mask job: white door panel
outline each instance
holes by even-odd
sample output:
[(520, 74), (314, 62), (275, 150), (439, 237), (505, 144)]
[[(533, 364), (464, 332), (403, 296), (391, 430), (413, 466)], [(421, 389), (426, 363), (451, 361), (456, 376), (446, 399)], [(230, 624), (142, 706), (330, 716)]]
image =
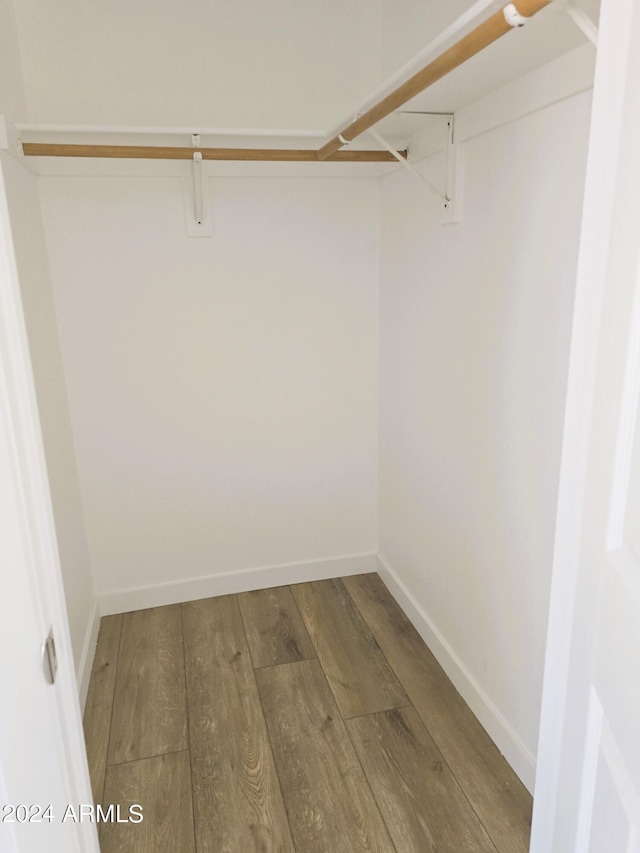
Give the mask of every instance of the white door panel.
[(625, 537), (631, 549), (636, 560), (640, 560), (640, 450), (634, 454), (634, 462), (632, 470), (632, 488), (629, 496), (629, 500), (626, 523)]
[(602, 0), (597, 65), (569, 381), (542, 720), (531, 849), (533, 853), (640, 853), (640, 422), (638, 418), (640, 371), (640, 4), (635, 0)]
[(639, 853), (638, 840), (638, 808), (636, 792), (637, 788), (628, 775), (624, 760), (609, 728), (605, 724), (602, 731), (596, 779), (591, 815), (591, 823), (588, 829), (589, 853)]

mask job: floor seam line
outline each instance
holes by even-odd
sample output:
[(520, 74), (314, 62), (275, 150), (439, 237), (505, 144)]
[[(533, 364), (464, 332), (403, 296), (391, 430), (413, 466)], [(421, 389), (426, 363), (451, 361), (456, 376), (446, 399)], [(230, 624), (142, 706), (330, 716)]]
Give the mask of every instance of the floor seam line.
[(192, 824), (194, 844), (194, 852), (198, 853), (198, 848), (196, 828), (195, 800), (193, 778), (193, 754), (191, 746), (190, 731), (190, 723), (189, 702), (187, 682), (186, 647), (184, 628), (184, 612), (183, 603), (180, 603), (180, 614), (182, 645), (185, 700), (187, 735), (187, 748), (189, 764), (189, 772), (191, 788)]
[[(251, 672), (260, 710), (264, 725), (264, 728), (276, 778), (284, 810), (292, 846), (294, 853), (299, 853), (296, 846), (289, 811), (283, 789), (272, 743), (263, 703), (256, 677), (256, 669), (251, 665)], [(252, 661), (248, 638), (241, 607), (238, 598), (237, 605), (242, 628), (249, 655), (250, 661)]]

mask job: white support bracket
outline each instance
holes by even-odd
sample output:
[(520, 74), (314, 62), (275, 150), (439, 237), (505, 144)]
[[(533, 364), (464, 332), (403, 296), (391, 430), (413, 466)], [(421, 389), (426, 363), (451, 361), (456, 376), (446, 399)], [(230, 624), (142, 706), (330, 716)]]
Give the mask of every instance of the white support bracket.
[(596, 46), (598, 45), (599, 30), (585, 11), (572, 0), (560, 0), (560, 7), (574, 22), (587, 38), (590, 41)]
[(202, 226), (204, 221), (203, 192), (202, 161), (202, 155), (200, 151), (196, 151), (193, 155), (192, 167), (193, 185), (194, 211), (195, 221), (198, 226)]
[(452, 114), (447, 117), (446, 160), (446, 187), (445, 192), (446, 198), (442, 223), (458, 223), (462, 221), (462, 153), (460, 145), (455, 140), (455, 118)]
[(430, 189), (439, 199), (443, 209), (442, 223), (456, 223), (461, 221), (461, 159), (458, 145), (454, 142), (454, 114), (438, 113), (447, 119), (446, 131), (445, 152), (446, 173), (445, 178), (445, 192), (441, 191), (423, 174), (419, 171), (384, 138), (376, 131), (371, 128), (367, 131), (379, 144), (393, 155), (403, 167), (409, 171)]
[(446, 203), (448, 200), (445, 194), (436, 188), (429, 179), (414, 168), (405, 157), (376, 131), (370, 128), (367, 132), (384, 148), (388, 151), (409, 171), (427, 185), (430, 190), (440, 198), (440, 200)]
[(510, 3), (503, 8), (503, 14), (506, 21), (512, 28), (520, 28), (526, 25), (529, 20), (529, 18), (520, 14), (515, 4)]
[[(188, 236), (212, 236), (213, 231), (211, 221), (206, 208), (205, 180), (203, 175), (202, 154), (200, 150), (194, 150), (191, 165), (191, 174), (190, 179), (183, 179), (183, 193), (185, 208), (186, 229)], [(192, 134), (191, 138), (193, 147), (197, 149), (200, 145), (200, 134)]]
[(4, 115), (0, 115), (0, 149), (7, 150), (9, 149), (9, 138), (6, 121)]
[(37, 168), (35, 162), (29, 162), (29, 158), (25, 158), (22, 148), (22, 144), (18, 130), (15, 125), (8, 122), (3, 114), (0, 114), (0, 149), (4, 150), (20, 163), (25, 168), (33, 174), (37, 174)]

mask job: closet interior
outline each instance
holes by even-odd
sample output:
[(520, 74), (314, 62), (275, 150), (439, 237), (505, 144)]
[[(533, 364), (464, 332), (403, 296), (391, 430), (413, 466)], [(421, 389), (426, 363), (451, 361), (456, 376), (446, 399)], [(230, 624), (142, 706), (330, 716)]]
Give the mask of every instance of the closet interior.
[[(322, 742), (357, 780), (337, 805), (330, 834), (355, 834), (345, 849), (403, 849), (449, 849), (525, 851), (534, 782), (574, 289), (597, 40), (598, 0), (493, 0), (258, 2), (84, 4), (23, 0), (3, 6), (0, 157), (23, 299), (81, 707), (87, 700), (89, 756), (96, 800), (108, 785), (125, 798), (124, 764), (162, 758), (192, 815), (172, 841), (175, 850), (241, 849), (197, 818), (213, 803), (246, 849), (340, 850), (315, 835), (296, 781), (306, 777), (284, 720), (309, 740), (310, 775), (340, 788), (315, 751)], [(203, 704), (239, 707), (255, 722), (268, 793), (253, 822), (218, 799), (217, 785), (252, 800), (228, 769), (241, 759), (214, 744), (196, 752), (212, 720), (193, 723)], [(408, 803), (385, 793), (382, 764), (398, 762), (405, 732), (440, 780), (420, 779), (415, 802), (453, 790), (469, 835), (448, 836), (449, 823), (406, 821)], [(185, 705), (169, 734), (147, 731), (142, 705), (126, 709), (125, 694), (149, 676), (148, 695), (183, 684), (172, 708)], [(137, 655), (161, 646), (172, 667), (158, 674)], [(324, 719), (300, 720), (294, 699), (307, 691)], [(132, 849), (113, 826), (100, 828), (105, 849)], [(491, 809), (478, 793), (485, 771), (495, 775)], [(357, 842), (360, 819), (374, 835)], [(211, 650), (235, 666), (233, 680)]]

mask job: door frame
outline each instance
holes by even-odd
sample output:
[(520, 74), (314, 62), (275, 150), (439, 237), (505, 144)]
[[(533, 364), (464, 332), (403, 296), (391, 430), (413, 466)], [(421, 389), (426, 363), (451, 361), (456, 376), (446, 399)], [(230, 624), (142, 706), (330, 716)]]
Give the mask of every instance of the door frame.
[[(640, 85), (640, 79), (633, 80), (633, 58), (629, 53), (630, 16), (634, 0), (602, 0), (579, 255), (578, 260), (565, 412), (543, 689), (530, 853), (553, 853), (558, 811), (562, 748), (565, 731), (575, 604), (583, 581), (579, 567), (583, 510), (585, 502), (590, 434), (596, 382), (597, 364), (617, 174), (624, 115), (624, 92), (627, 85)], [(583, 778), (588, 768), (579, 770)]]
[[(27, 559), (29, 598), (38, 624), (52, 625), (59, 664), (50, 704), (40, 711), (54, 716), (52, 729), (55, 733), (59, 769), (63, 780), (64, 791), (54, 792), (71, 805), (93, 803), (82, 725), (82, 717), (76, 680), (48, 477), (24, 317), (18, 272), (2, 166), (0, 157), (0, 412), (5, 441), (12, 459), (12, 476), (7, 480), (0, 478), (0, 493), (7, 506), (16, 506)], [(66, 841), (79, 853), (100, 853), (95, 823), (79, 823), (64, 824), (68, 830)], [(6, 837), (17, 853), (24, 849), (20, 835), (5, 823)], [(34, 657), (39, 656), (45, 633), (41, 637), (33, 636)], [(11, 684), (11, 701), (20, 703), (20, 684)], [(5, 766), (6, 757), (0, 753), (0, 768)], [(9, 781), (5, 775), (4, 784), (9, 788)]]

